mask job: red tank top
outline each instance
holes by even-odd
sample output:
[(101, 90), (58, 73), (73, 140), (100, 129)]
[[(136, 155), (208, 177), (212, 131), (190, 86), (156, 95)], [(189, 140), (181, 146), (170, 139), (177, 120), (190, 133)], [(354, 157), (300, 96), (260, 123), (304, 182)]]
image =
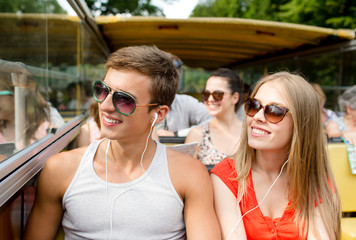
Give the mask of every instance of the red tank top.
[[(295, 210), (287, 207), (281, 217), (273, 219), (263, 215), (259, 207), (258, 208), (250, 212), (243, 217), (243, 221), (246, 233), (247, 239), (266, 240), (278, 239), (282, 240), (301, 239), (307, 239), (299, 236), (299, 228), (293, 221), (293, 217)], [(237, 198), (238, 186), (238, 182), (235, 180), (237, 176), (234, 165), (234, 160), (227, 158), (215, 166), (211, 171), (221, 179)], [(241, 210), (242, 215), (251, 209), (258, 205), (252, 180), (251, 171), (247, 181), (247, 189), (239, 205)]]

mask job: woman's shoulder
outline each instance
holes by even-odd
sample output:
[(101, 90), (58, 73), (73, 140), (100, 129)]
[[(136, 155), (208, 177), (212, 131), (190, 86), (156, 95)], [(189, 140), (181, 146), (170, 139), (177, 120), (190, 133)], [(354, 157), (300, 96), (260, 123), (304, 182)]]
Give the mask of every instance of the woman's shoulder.
[(189, 132), (186, 138), (185, 143), (195, 142), (199, 142), (202, 136), (202, 132), (203, 130), (202, 126), (195, 126), (197, 127), (193, 127)]
[[(235, 164), (233, 159), (227, 157), (222, 161), (215, 165), (213, 169), (212, 168), (211, 173), (214, 173), (216, 176), (217, 174), (220, 178), (220, 175), (226, 176), (224, 175), (229, 175), (229, 177), (233, 177), (235, 178), (237, 177), (235, 169)], [(234, 175), (235, 176), (230, 176), (230, 175)]]
[(215, 165), (215, 166), (210, 172), (211, 174), (215, 174), (231, 191), (235, 196), (237, 196), (238, 188), (237, 174), (235, 168), (234, 160), (230, 158), (225, 158), (224, 160)]

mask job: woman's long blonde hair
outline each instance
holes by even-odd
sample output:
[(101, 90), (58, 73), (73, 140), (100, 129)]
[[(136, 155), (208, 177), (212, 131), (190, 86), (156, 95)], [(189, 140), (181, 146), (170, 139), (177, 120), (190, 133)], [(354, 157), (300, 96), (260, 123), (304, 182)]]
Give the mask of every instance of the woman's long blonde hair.
[[(320, 210), (321, 217), (328, 233), (330, 239), (340, 239), (341, 210), (339, 197), (336, 185), (330, 165), (327, 153), (327, 146), (326, 137), (323, 128), (318, 98), (316, 93), (311, 86), (303, 77), (286, 72), (279, 72), (274, 74), (266, 76), (257, 82), (250, 96), (254, 97), (261, 86), (265, 83), (275, 80), (283, 86), (285, 93), (293, 119), (294, 125), (288, 158), (287, 173), (287, 178), (288, 196), (291, 201), (291, 207), (296, 210), (295, 221), (299, 224), (305, 223), (304, 231), (300, 233), (306, 236), (310, 223), (315, 235), (320, 237), (315, 226), (314, 218), (315, 210), (315, 204), (317, 203)], [(249, 175), (253, 161), (255, 161), (255, 150), (248, 145), (247, 125), (245, 116), (239, 149), (234, 157), (239, 184), (238, 199), (242, 196), (246, 188), (246, 179)]]

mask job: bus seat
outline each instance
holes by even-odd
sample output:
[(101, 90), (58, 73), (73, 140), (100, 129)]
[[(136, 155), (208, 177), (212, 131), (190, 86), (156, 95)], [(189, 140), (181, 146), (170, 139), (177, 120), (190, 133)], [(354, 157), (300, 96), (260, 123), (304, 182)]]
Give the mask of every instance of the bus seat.
[(355, 217), (351, 217), (349, 218), (343, 218), (341, 222), (342, 232), (342, 240), (355, 240), (356, 238), (356, 219)]
[(328, 146), (330, 161), (331, 165), (335, 178), (336, 183), (340, 194), (342, 209), (343, 212), (356, 212), (356, 175), (353, 175), (351, 172), (346, 146), (346, 144), (342, 143), (329, 143)]
[[(328, 148), (330, 160), (331, 167), (334, 174), (336, 183), (340, 194), (342, 211), (343, 213), (355, 213), (356, 211), (356, 175), (352, 175), (347, 153), (346, 144), (342, 143), (329, 143)], [(342, 240), (356, 240), (356, 217), (349, 217), (345, 214), (346, 216), (342, 218), (341, 226), (342, 234)]]

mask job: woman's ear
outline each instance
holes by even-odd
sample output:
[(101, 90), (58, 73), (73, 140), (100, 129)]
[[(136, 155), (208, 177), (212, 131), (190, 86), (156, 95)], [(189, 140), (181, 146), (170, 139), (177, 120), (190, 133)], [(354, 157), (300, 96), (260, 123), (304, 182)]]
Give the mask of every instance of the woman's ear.
[(238, 98), (240, 98), (240, 94), (237, 92), (236, 92), (232, 94), (232, 100), (234, 104), (234, 105), (238, 103), (240, 99)]
[(352, 110), (350, 106), (348, 105), (346, 105), (346, 113), (349, 114), (353, 111)]

